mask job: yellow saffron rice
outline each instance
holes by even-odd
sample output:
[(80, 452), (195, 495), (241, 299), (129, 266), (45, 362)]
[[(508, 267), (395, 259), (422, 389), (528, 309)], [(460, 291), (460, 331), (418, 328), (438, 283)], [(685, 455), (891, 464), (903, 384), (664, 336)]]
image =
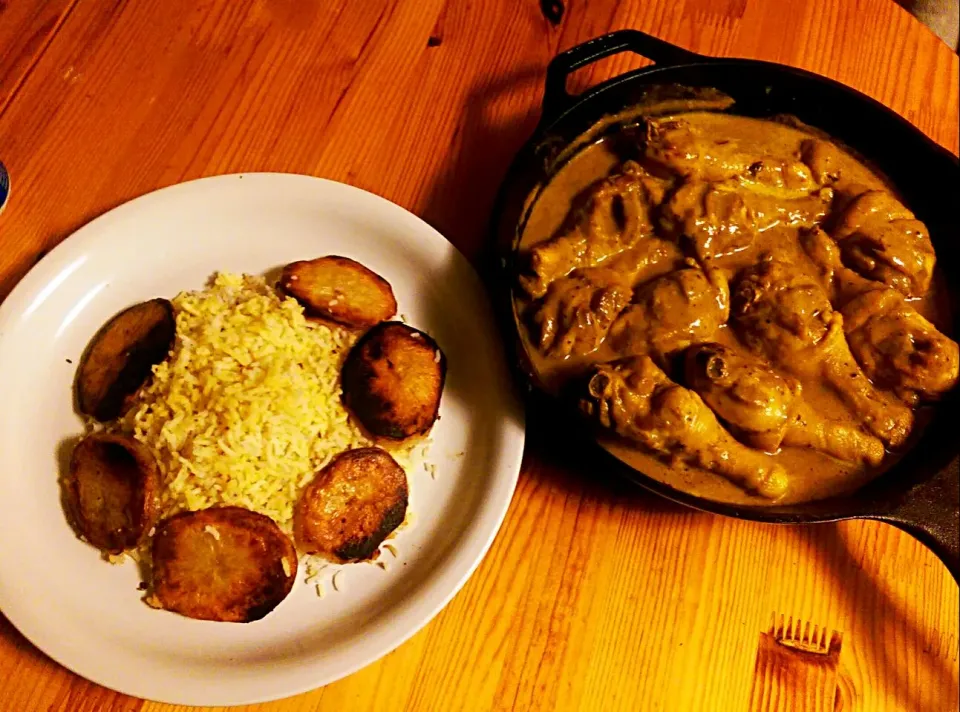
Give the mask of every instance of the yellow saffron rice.
[[(168, 359), (154, 368), (153, 379), (115, 427), (149, 446), (156, 455), (163, 480), (160, 494), (161, 516), (222, 504), (239, 505), (268, 515), (289, 532), (294, 506), (299, 492), (334, 455), (345, 450), (372, 444), (350, 419), (340, 400), (339, 370), (356, 336), (346, 330), (307, 321), (297, 301), (279, 296), (262, 278), (220, 273), (205, 290), (181, 293), (172, 300), (176, 315), (176, 342)], [(391, 452), (409, 472), (412, 444)]]

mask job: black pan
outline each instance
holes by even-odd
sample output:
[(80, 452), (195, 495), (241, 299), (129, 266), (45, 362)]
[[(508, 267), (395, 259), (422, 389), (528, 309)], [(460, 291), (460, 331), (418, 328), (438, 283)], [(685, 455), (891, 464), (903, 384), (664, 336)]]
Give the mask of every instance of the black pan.
[[(941, 269), (948, 277), (952, 314), (960, 314), (960, 162), (892, 111), (859, 92), (824, 77), (784, 65), (744, 59), (718, 59), (695, 54), (638, 31), (624, 30), (593, 39), (557, 56), (548, 66), (541, 118), (533, 136), (517, 155), (500, 193), (494, 218), (498, 251), (497, 301), (510, 334), (518, 335), (510, 303), (516, 273), (513, 259), (525, 215), (525, 201), (538, 186), (543, 186), (576, 150), (577, 139), (601, 119), (639, 103), (656, 84), (715, 88), (734, 98), (733, 113), (759, 117), (790, 113), (809, 125), (822, 129), (859, 153), (893, 181), (907, 205), (928, 225)], [(669, 486), (630, 467), (596, 445), (597, 464), (667, 498), (698, 509), (733, 517), (769, 523), (816, 523), (858, 518), (885, 521), (907, 531), (931, 549), (945, 564), (955, 579), (960, 580), (960, 402), (955, 391), (935, 407), (931, 423), (911, 451), (893, 468), (851, 495), (797, 505), (768, 507), (734, 505), (697, 497)], [(615, 77), (579, 95), (571, 97), (565, 88), (569, 74), (598, 60), (622, 52), (632, 52), (654, 61), (653, 65)], [(517, 336), (512, 346), (519, 373), (535, 388)], [(554, 410), (568, 407), (558, 401), (550, 403)]]

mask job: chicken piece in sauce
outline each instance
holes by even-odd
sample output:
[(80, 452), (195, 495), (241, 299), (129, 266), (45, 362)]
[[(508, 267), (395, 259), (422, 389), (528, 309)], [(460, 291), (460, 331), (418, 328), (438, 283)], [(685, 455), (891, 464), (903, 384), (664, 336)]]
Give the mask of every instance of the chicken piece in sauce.
[(692, 180), (680, 186), (662, 206), (660, 213), (661, 227), (666, 234), (689, 240), (694, 255), (702, 262), (735, 254), (750, 247), (753, 243), (758, 227), (754, 216), (748, 209), (739, 192), (721, 189), (718, 184)]
[(714, 133), (681, 117), (669, 117), (662, 119), (648, 121), (645, 149), (646, 158), (670, 171), (685, 177), (714, 182), (735, 178), (745, 184), (776, 192), (779, 197), (804, 197), (820, 187), (814, 179), (809, 167), (801, 160), (765, 151), (760, 141), (745, 145), (741, 141)]
[(958, 346), (922, 315), (896, 290), (879, 288), (876, 283), (857, 274), (842, 264), (838, 246), (829, 235), (820, 230), (805, 233), (801, 238), (804, 248), (817, 268), (825, 287), (830, 290), (833, 303), (842, 305), (844, 329), (851, 351), (865, 373), (878, 387), (893, 391), (901, 400), (912, 406), (923, 400), (934, 400), (955, 386), (958, 378)]
[(603, 267), (579, 269), (551, 283), (545, 296), (531, 305), (530, 322), (537, 339), (538, 348), (550, 358), (566, 358), (570, 356), (583, 356), (594, 352), (603, 342), (613, 321), (632, 299), (635, 285), (669, 272), (683, 264), (682, 253), (675, 243), (655, 237), (644, 237), (633, 247), (606, 261)]
[(844, 462), (857, 463), (875, 467), (881, 464), (886, 454), (884, 443), (881, 439), (867, 433), (857, 426), (846, 421), (823, 417), (807, 404), (802, 401), (784, 434), (783, 445), (789, 447), (806, 448), (818, 451)]
[(843, 266), (839, 245), (825, 232), (819, 226), (808, 230), (804, 230), (799, 233), (799, 244), (811, 263), (813, 275), (832, 303), (841, 302), (849, 296), (873, 288), (875, 284)]
[(590, 268), (576, 272), (551, 284), (545, 296), (536, 306), (530, 319), (538, 338), (538, 348), (549, 357), (556, 358), (586, 355), (596, 350), (604, 339), (613, 321), (624, 307), (630, 302), (633, 293), (632, 286), (624, 281), (622, 276), (615, 271), (602, 268)]
[(878, 387), (894, 391), (906, 404), (913, 405), (922, 400), (934, 400), (956, 385), (958, 377), (958, 344), (944, 335), (906, 301), (900, 293), (889, 289), (867, 291), (843, 307), (844, 325), (851, 351), (866, 374)]
[(689, 180), (679, 187), (661, 207), (660, 226), (665, 234), (688, 240), (695, 257), (702, 263), (730, 256), (754, 246), (756, 235), (777, 226), (794, 227), (808, 227), (819, 223), (827, 214), (833, 193), (829, 188), (817, 191), (805, 197), (783, 199), (750, 189), (746, 189), (736, 181), (708, 182)]
[(625, 309), (612, 325), (608, 339), (613, 349), (622, 356), (650, 355), (661, 363), (672, 354), (685, 348), (691, 344), (710, 340), (718, 328), (727, 321), (729, 314), (729, 287), (721, 271), (711, 269), (703, 270), (695, 266), (689, 266), (658, 278), (642, 286), (638, 291), (632, 304)]
[(832, 230), (832, 235), (839, 245), (843, 263), (864, 277), (897, 290), (909, 297), (919, 297), (926, 294), (930, 286), (936, 259), (926, 226), (888, 192), (883, 190), (866, 190), (853, 198), (839, 215)]
[(595, 267), (633, 246), (640, 238), (653, 232), (648, 210), (653, 203), (649, 194), (662, 192), (661, 180), (652, 176), (637, 164), (629, 161), (624, 163), (619, 173), (601, 181), (591, 189), (582, 208), (574, 211), (566, 229), (556, 236), (531, 248), (529, 255), (530, 273), (520, 276), (520, 284), (528, 294), (536, 298), (542, 297), (552, 282), (579, 268)]
[(786, 430), (800, 402), (801, 385), (795, 378), (780, 375), (757, 358), (748, 358), (721, 344), (707, 343), (691, 347), (684, 353), (684, 367), (685, 383), (699, 394), (715, 413), (730, 426), (737, 437), (747, 445), (773, 453), (779, 448)]
[(844, 461), (878, 465), (885, 453), (882, 441), (842, 421), (822, 417), (802, 400), (802, 386), (797, 379), (778, 373), (764, 361), (716, 343), (693, 346), (685, 354), (685, 381), (728, 426), (736, 437), (749, 446), (769, 452), (775, 452), (782, 446), (810, 448)]
[(913, 425), (913, 413), (901, 403), (879, 390), (869, 381), (852, 355), (844, 337), (842, 317), (834, 311), (825, 293), (815, 280), (788, 263), (766, 258), (741, 278), (734, 292), (732, 310), (738, 335), (748, 347), (792, 375), (825, 382), (861, 420), (871, 433), (893, 447), (903, 444)]
[(837, 148), (828, 141), (812, 138), (800, 142), (800, 158), (809, 168), (815, 181), (821, 185), (829, 185), (835, 183), (841, 179), (843, 161)]
[(745, 489), (770, 499), (777, 499), (785, 494), (788, 484), (785, 471), (772, 457), (741, 444), (722, 427), (714, 413), (696, 393), (673, 382), (649, 357), (644, 356), (616, 362), (596, 365), (589, 374), (579, 401), (581, 411), (604, 427), (658, 455), (718, 474)]

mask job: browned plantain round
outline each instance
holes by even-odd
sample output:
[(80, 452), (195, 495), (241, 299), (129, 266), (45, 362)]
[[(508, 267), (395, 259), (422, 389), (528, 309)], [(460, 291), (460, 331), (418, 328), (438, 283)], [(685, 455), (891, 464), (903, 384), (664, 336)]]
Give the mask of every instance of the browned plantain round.
[(305, 309), (309, 316), (326, 318), (352, 328), (367, 328), (391, 317), (396, 313), (397, 305), (391, 286), (387, 281), (363, 265), (351, 259), (338, 256), (329, 256), (307, 261), (300, 261), (289, 264), (284, 268), (279, 284), (280, 290), (296, 299)]
[(165, 520), (158, 527), (152, 547), (154, 594), (162, 608), (196, 619), (230, 622), (248, 622), (261, 619), (273, 610), (288, 594), (293, 586), (297, 569), (297, 554), (292, 542), (269, 517), (240, 507), (227, 506), (182, 513)]
[(78, 407), (81, 412), (102, 421), (112, 420), (122, 414), (129, 406), (134, 395), (151, 376), (152, 367), (165, 359), (173, 345), (175, 337), (175, 318), (172, 304), (167, 299), (154, 299), (130, 307), (111, 319), (97, 334), (89, 346), (78, 369), (76, 382)]
[(342, 368), (341, 377), (344, 402), (364, 427), (377, 436), (399, 439), (428, 432), (437, 418), (446, 370), (445, 357), (436, 342), (428, 335), (399, 322), (383, 322), (367, 332), (352, 348)]
[(351, 450), (340, 454), (318, 473), (302, 494), (295, 508), (294, 529), (297, 545), (306, 553), (319, 554), (338, 563), (371, 558), (384, 539), (404, 521), (408, 498), (407, 480), (404, 471), (386, 451), (376, 447)]
[(116, 554), (136, 546), (156, 522), (158, 505), (159, 473), (155, 458), (148, 448), (132, 438), (106, 434), (94, 434), (86, 437), (79, 442), (72, 453), (69, 472), (65, 482), (65, 497), (69, 513), (76, 527), (89, 543), (106, 552)]

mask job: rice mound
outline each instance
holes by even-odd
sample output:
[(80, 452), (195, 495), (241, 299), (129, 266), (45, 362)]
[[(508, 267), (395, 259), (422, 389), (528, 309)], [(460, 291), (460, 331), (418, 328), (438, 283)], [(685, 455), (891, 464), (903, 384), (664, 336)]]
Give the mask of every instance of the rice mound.
[[(219, 273), (205, 290), (181, 293), (172, 300), (176, 316), (176, 341), (168, 359), (154, 367), (152, 381), (140, 393), (135, 404), (114, 426), (148, 446), (156, 455), (162, 479), (160, 498), (161, 516), (218, 505), (237, 505), (268, 515), (289, 532), (297, 494), (334, 455), (348, 449), (373, 444), (351, 421), (341, 402), (339, 371), (356, 337), (345, 329), (309, 322), (295, 299), (281, 297), (262, 278)], [(411, 445), (392, 449), (392, 453), (407, 470)]]

